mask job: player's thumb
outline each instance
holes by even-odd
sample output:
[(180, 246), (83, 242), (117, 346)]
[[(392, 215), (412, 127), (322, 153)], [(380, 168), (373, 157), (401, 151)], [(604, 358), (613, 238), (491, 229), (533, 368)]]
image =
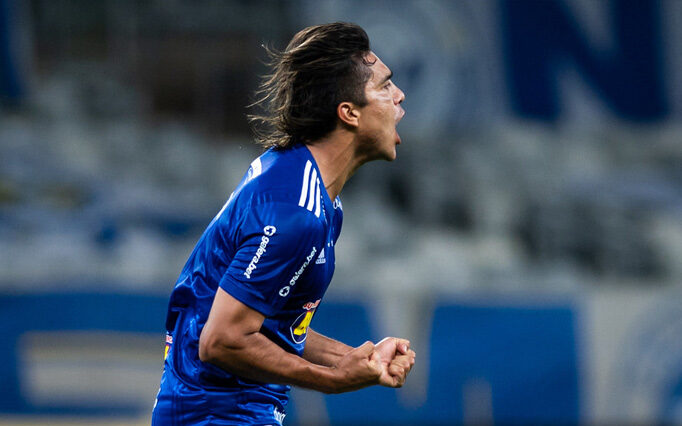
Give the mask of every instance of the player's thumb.
[(406, 339), (398, 338), (396, 340), (396, 348), (399, 353), (404, 354), (402, 355), (407, 354), (410, 349), (410, 341)]

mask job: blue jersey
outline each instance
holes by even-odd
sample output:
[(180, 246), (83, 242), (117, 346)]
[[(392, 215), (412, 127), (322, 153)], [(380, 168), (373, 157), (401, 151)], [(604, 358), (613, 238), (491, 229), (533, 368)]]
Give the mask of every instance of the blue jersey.
[(289, 386), (263, 383), (240, 377), (211, 364), (200, 361), (198, 355), (199, 336), (208, 316), (218, 287), (266, 317), (260, 332), (288, 352), (302, 356), (309, 324), (331, 280), (334, 270), (334, 246), (341, 230), (342, 214), (340, 199), (330, 200), (314, 159), (305, 145), (298, 145), (288, 149), (271, 149), (252, 162), (250, 168), (224, 206), (207, 228), (189, 258), (171, 294), (166, 325), (168, 331), (165, 370), (154, 414), (154, 422), (160, 424), (281, 424), (288, 399)]

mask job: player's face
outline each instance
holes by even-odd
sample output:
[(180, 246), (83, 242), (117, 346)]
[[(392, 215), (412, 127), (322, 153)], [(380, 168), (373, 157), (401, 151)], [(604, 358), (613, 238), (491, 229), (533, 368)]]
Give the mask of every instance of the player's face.
[(371, 51), (366, 58), (371, 65), (372, 77), (366, 84), (365, 89), (367, 104), (361, 108), (358, 129), (358, 135), (361, 141), (361, 149), (368, 160), (381, 159), (391, 161), (396, 158), (396, 146), (402, 142), (396, 130), (397, 124), (405, 114), (401, 104), (405, 97), (404, 93), (391, 81), (392, 73), (388, 67)]

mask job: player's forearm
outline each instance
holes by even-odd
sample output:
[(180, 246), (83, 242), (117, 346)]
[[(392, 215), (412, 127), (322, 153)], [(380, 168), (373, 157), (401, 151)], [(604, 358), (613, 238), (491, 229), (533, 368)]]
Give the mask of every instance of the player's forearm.
[(259, 332), (255, 332), (230, 341), (212, 342), (206, 345), (200, 353), (201, 360), (215, 365), (239, 376), (267, 383), (288, 384), (328, 393), (338, 392), (341, 384), (335, 370), (331, 368), (311, 362), (293, 354), (287, 352)]
[(343, 343), (320, 334), (309, 328), (307, 336), (305, 349), (303, 354), (303, 358), (315, 364), (331, 367), (336, 365), (341, 358), (353, 348)]

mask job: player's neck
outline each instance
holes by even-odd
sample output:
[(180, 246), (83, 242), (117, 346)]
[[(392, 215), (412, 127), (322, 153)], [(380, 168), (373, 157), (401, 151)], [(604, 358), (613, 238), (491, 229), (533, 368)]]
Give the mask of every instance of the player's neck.
[(314, 158), (316, 162), (329, 197), (332, 201), (339, 195), (344, 185), (362, 163), (357, 157), (355, 147), (353, 143), (352, 135), (342, 132), (334, 131), (328, 137), (322, 138), (307, 146)]

